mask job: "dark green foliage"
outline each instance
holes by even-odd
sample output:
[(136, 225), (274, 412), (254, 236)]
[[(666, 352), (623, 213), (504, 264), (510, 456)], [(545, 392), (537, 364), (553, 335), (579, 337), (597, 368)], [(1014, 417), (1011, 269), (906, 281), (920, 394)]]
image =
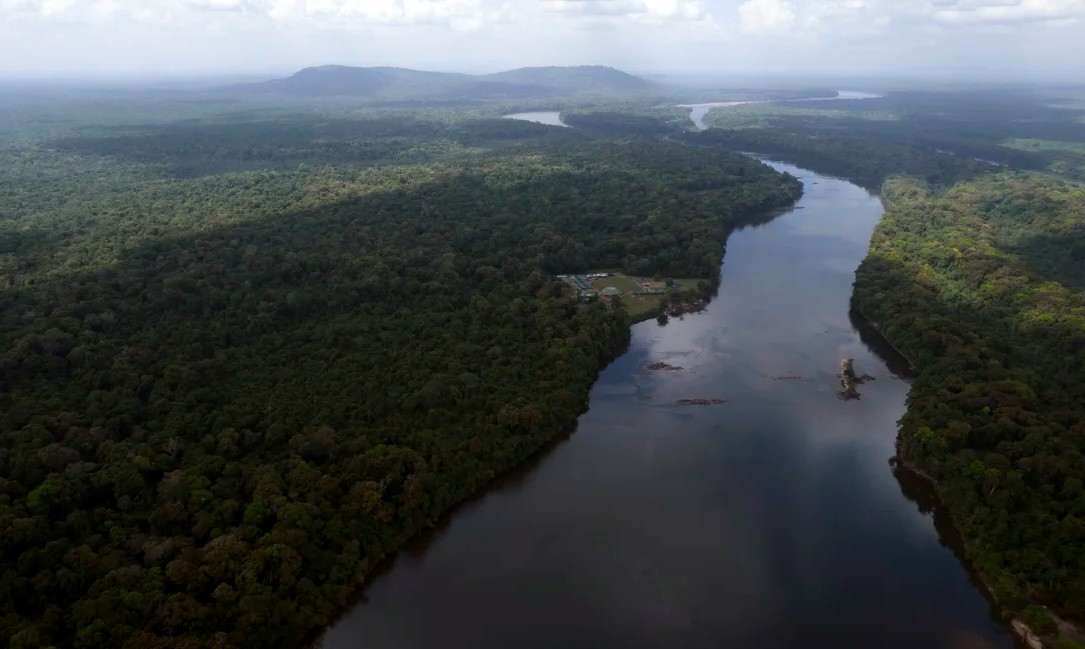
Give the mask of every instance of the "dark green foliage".
[[(888, 174), (903, 172), (928, 178), (931, 182), (943, 183), (959, 174), (946, 174), (951, 163), (944, 159), (925, 169), (916, 160), (926, 152), (961, 158), (957, 166), (979, 163), (1050, 172), (1077, 181), (1085, 180), (1085, 106), (1080, 89), (1064, 88), (1041, 91), (1007, 89), (946, 92), (894, 92), (877, 99), (756, 104), (719, 109), (706, 116), (706, 124), (731, 132), (708, 135), (733, 141), (734, 145), (765, 153), (783, 152), (809, 164), (827, 164), (826, 169), (854, 178), (873, 188)], [(855, 161), (839, 155), (843, 149), (861, 154)], [(873, 164), (873, 171), (863, 164)]]
[(730, 149), (780, 157), (823, 173), (845, 177), (867, 188), (876, 189), (891, 175), (901, 173), (918, 176), (934, 184), (946, 184), (996, 171), (991, 165), (965, 157), (940, 152), (931, 146), (881, 133), (856, 133), (848, 129), (827, 127), (823, 122), (813, 126), (797, 120), (788, 120), (769, 128), (755, 128), (732, 130), (713, 128), (702, 132), (685, 134), (683, 138), (690, 143), (705, 146), (721, 146)]
[(1062, 244), (1085, 228), (1085, 189), (1035, 175), (1004, 173), (934, 191), (914, 180), (894, 179), (884, 187), (888, 210), (873, 239), (871, 251), (857, 273), (854, 302), (918, 367), (905, 418), (901, 422), (900, 452), (904, 460), (932, 477), (965, 541), (968, 556), (992, 584), (999, 602), (1014, 610), (1038, 600), (1073, 618), (1085, 619), (1085, 295), (1080, 290), (1079, 248)]
[(797, 197), (801, 184), (742, 156), (650, 140), (612, 142), (506, 122), (464, 122), (449, 129), (449, 140), (479, 146), (473, 151), (431, 152), (412, 165), (401, 159), (404, 147), (445, 146), (429, 125), (413, 121), (291, 122), (144, 126), (108, 136), (30, 144), (3, 152), (0, 241), (0, 642), (16, 647), (295, 646), (336, 614), (375, 563), (454, 505), (573, 426), (596, 374), (628, 344), (628, 321), (622, 310), (577, 302), (551, 274), (610, 266), (640, 275), (715, 277), (728, 229)]
[(121, 160), (157, 166), (170, 175), (191, 176), (255, 169), (288, 169), (304, 163), (335, 165), (410, 164), (469, 152), (474, 148), (521, 141), (545, 135), (550, 129), (540, 124), (508, 119), (463, 120), (450, 124), (403, 115), (370, 117), (363, 119), (320, 119), (296, 117), (238, 123), (209, 121), (111, 129), (109, 135), (65, 137), (50, 141), (50, 145), (69, 153), (114, 156)]
[(567, 111), (562, 113), (563, 120), (571, 126), (597, 133), (625, 135), (631, 134), (648, 135), (662, 135), (676, 132), (676, 122), (689, 122), (688, 118), (682, 115), (675, 116), (671, 115), (633, 114), (623, 111), (599, 110), (586, 109), (578, 111)]
[(1034, 603), (1025, 607), (1021, 612), (1020, 616), (1022, 621), (1033, 631), (1039, 635), (1044, 636), (1052, 635), (1057, 632), (1057, 625), (1051, 617), (1043, 607)]

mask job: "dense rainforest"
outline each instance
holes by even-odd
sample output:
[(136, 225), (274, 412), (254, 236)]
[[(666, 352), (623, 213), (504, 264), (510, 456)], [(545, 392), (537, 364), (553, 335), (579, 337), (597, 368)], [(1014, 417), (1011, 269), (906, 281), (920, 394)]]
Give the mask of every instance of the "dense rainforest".
[(1025, 92), (994, 97), (980, 93), (900, 93), (861, 102), (744, 106), (712, 112), (705, 121), (717, 128), (681, 136), (697, 144), (769, 153), (882, 190), (887, 211), (874, 236), (869, 255), (857, 272), (853, 304), (917, 367), (906, 414), (900, 423), (899, 454), (904, 464), (930, 477), (963, 539), (965, 551), (1003, 608), (1060, 647), (1082, 646), (1057, 628), (1048, 611), (1079, 622), (1085, 619), (1085, 191), (1071, 182), (1085, 176), (1083, 108)]
[[(838, 148), (838, 142), (851, 141), (847, 146), (862, 150), (879, 141), (893, 148), (880, 164), (876, 155), (868, 155), (866, 160), (890, 172), (918, 173), (914, 159), (918, 152), (945, 153), (985, 164), (1046, 172), (1077, 182), (1085, 181), (1085, 94), (1078, 88), (1009, 88), (996, 90), (936, 91), (894, 91), (873, 99), (751, 104), (713, 111), (706, 116), (705, 123), (714, 128), (713, 136), (737, 137), (736, 146), (762, 146), (782, 151), (792, 148), (819, 155), (814, 143)], [(874, 175), (857, 167), (855, 179), (867, 181)], [(903, 164), (894, 170), (891, 163), (898, 158)]]
[(899, 439), (901, 460), (933, 478), (964, 540), (967, 554), (990, 584), (999, 603), (1024, 615), (1040, 632), (1054, 632), (1051, 620), (1030, 603), (1041, 602), (1074, 619), (1085, 618), (1085, 291), (1085, 189), (1035, 175), (1007, 172), (937, 190), (911, 178), (890, 179), (884, 189), (888, 211), (875, 233), (870, 253), (857, 272), (854, 303), (918, 367)]
[(615, 266), (636, 274), (715, 278), (729, 228), (797, 198), (801, 183), (743, 156), (650, 139), (604, 139), (518, 122), (411, 113), (334, 116), (289, 112), (283, 115), (73, 126), (46, 116), (4, 134), (0, 168), (0, 642), (15, 649), (47, 647), (295, 647), (338, 612), (377, 561), (466, 497), (573, 426), (597, 372), (628, 344), (628, 320), (622, 310), (574, 300), (552, 274)]

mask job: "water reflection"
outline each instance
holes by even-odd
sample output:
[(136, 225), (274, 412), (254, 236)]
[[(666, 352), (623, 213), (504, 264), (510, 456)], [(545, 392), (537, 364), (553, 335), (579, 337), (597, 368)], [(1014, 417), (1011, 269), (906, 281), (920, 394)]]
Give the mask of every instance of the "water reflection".
[(502, 117), (506, 119), (511, 119), (529, 121), (552, 126), (568, 127), (568, 125), (561, 120), (559, 111), (542, 111), (540, 112), (527, 112), (508, 114)]

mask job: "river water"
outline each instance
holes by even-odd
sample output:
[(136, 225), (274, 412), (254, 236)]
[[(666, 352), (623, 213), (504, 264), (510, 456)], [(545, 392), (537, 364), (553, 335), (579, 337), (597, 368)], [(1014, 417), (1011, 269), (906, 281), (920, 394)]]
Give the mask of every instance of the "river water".
[(690, 109), (690, 119), (698, 129), (703, 130), (709, 128), (703, 120), (707, 113), (717, 108), (751, 104), (774, 103), (797, 103), (815, 101), (853, 100), (874, 99), (882, 97), (885, 95), (863, 91), (839, 90), (835, 96), (784, 100), (759, 100), (716, 102), (711, 102), (695, 104), (681, 104), (676, 107)]
[(529, 121), (552, 126), (568, 127), (568, 125), (561, 120), (559, 111), (540, 111), (538, 112), (530, 112), (514, 113), (501, 116), (506, 119), (511, 119)]
[[(854, 185), (780, 163), (770, 163), (805, 180), (807, 192), (794, 209), (768, 223), (736, 231), (728, 240), (719, 293), (706, 311), (661, 326), (653, 320), (634, 326), (631, 348), (602, 373), (576, 431), (530, 467), (454, 513), (445, 527), (413, 544), (365, 588), (365, 599), (325, 634), (324, 649), (695, 648), (972, 649), (1013, 647), (1009, 634), (990, 617), (989, 606), (952, 552), (942, 544), (928, 508), (909, 498), (888, 464), (909, 384), (893, 372), (899, 364), (866, 342), (848, 317), (851, 281), (883, 209), (877, 197)], [(839, 360), (854, 357), (856, 369), (877, 379), (861, 386), (862, 400), (844, 401), (837, 397)], [(683, 397), (728, 399), (724, 405), (681, 407), (673, 402)], [(646, 372), (645, 366), (659, 360), (684, 369), (672, 372)]]

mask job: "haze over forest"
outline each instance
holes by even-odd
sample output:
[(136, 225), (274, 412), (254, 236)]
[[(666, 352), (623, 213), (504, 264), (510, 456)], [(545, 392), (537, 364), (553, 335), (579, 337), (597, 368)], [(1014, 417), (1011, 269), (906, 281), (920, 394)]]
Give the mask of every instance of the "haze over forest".
[(492, 72), (520, 66), (602, 64), (637, 73), (757, 75), (816, 73), (834, 75), (924, 76), (973, 80), (1081, 80), (1080, 63), (1085, 57), (1082, 35), (1085, 0), (543, 0), (0, 0), (0, 40), (7, 55), (0, 58), (0, 77), (171, 76), (286, 73), (306, 66), (332, 63), (369, 66), (393, 65), (445, 71)]
[(1085, 0), (0, 0), (0, 646), (12, 649), (508, 649), (758, 646), (905, 649), (1085, 649), (1085, 67)]

